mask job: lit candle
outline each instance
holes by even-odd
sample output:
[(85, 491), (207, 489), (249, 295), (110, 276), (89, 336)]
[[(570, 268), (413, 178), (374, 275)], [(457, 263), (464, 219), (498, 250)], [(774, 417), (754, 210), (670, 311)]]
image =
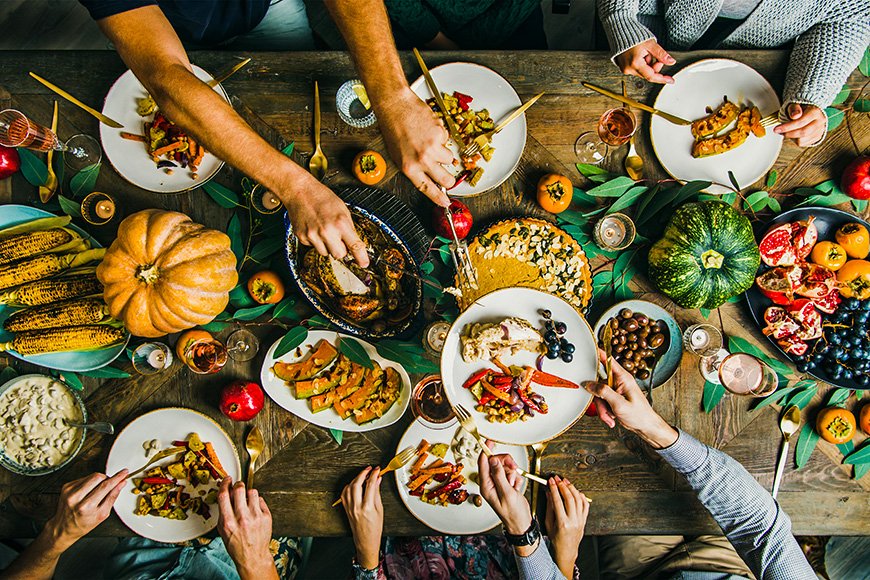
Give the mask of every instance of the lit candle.
[(594, 242), (604, 249), (616, 250), (625, 248), (633, 242), (635, 235), (635, 230), (633, 222), (628, 217), (620, 213), (616, 213), (605, 216), (596, 223), (593, 234)]
[(425, 332), (425, 345), (435, 353), (440, 353), (443, 349), (447, 335), (450, 329), (450, 324), (444, 321), (436, 321), (429, 326)]
[(275, 209), (279, 207), (281, 203), (280, 199), (272, 192), (267, 190), (263, 194), (261, 200), (261, 204), (264, 209), (270, 211)]
[(111, 219), (115, 213), (115, 205), (114, 201), (108, 198), (105, 198), (97, 203), (94, 209), (94, 212), (99, 218), (107, 220)]
[(165, 354), (161, 348), (157, 348), (148, 354), (147, 361), (149, 365), (156, 369), (161, 369), (165, 367), (167, 358)]

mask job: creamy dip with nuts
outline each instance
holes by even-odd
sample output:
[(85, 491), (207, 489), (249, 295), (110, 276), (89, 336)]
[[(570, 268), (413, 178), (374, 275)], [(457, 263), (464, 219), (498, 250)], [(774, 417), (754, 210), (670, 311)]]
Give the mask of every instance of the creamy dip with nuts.
[(0, 396), (0, 450), (12, 461), (26, 468), (46, 468), (60, 464), (75, 451), (81, 436), (81, 429), (69, 427), (68, 422), (81, 423), (83, 418), (77, 401), (65, 386), (52, 378), (43, 376), (33, 376), (21, 380)]

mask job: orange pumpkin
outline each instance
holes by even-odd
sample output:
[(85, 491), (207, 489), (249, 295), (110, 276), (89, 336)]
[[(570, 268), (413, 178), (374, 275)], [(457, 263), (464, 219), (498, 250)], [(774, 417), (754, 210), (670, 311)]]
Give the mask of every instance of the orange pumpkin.
[(573, 194), (573, 185), (567, 177), (557, 174), (546, 174), (539, 180), (537, 188), (537, 200), (543, 209), (549, 212), (557, 214), (560, 213), (569, 207)]
[(149, 209), (133, 214), (120, 223), (117, 236), (97, 269), (97, 277), (104, 286), (104, 298), (112, 316), (121, 321), (133, 335), (152, 338), (208, 323), (227, 306), (229, 298), (228, 293), (237, 283), (236, 259), (230, 248), (230, 239), (226, 234), (192, 222), (188, 216), (177, 212)]

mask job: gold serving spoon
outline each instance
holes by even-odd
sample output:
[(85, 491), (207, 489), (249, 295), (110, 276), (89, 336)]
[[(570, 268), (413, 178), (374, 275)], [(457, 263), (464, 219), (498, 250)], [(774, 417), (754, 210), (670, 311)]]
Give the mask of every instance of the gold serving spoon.
[(254, 481), (255, 463), (257, 459), (264, 449), (265, 445), (264, 440), (260, 431), (255, 425), (248, 434), (245, 442), (245, 446), (250, 458), (245, 486), (249, 489), (253, 488)]
[(326, 174), (328, 167), (328, 162), (326, 157), (322, 151), (320, 142), (321, 122), (321, 116), (318, 81), (315, 81), (314, 88), (314, 125), (313, 130), (314, 136), (315, 150), (309, 162), (309, 169), (311, 174), (315, 176), (318, 180), (322, 181)]
[(791, 405), (785, 412), (780, 421), (780, 428), (783, 435), (783, 443), (775, 473), (774, 481), (771, 493), (774, 499), (777, 497), (778, 491), (781, 483), (788, 454), (790, 437), (796, 433), (800, 428), (801, 420), (800, 410), (797, 406)]

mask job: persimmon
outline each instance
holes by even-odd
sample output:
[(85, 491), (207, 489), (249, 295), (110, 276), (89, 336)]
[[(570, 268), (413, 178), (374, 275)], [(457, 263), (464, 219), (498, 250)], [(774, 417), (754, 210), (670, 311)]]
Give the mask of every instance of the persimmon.
[(816, 420), (816, 430), (822, 439), (831, 443), (836, 444), (845, 443), (853, 439), (856, 429), (856, 422), (854, 414), (848, 410), (844, 408), (836, 406), (831, 406), (820, 411)]
[(840, 244), (829, 241), (821, 241), (814, 246), (810, 255), (812, 262), (822, 266), (832, 271), (837, 271), (845, 264), (848, 258), (845, 250)]
[(845, 265), (837, 272), (837, 277), (839, 284), (839, 290), (841, 295), (846, 298), (856, 298), (860, 300), (864, 300), (870, 298), (870, 261), (856, 259), (847, 261)]
[(863, 431), (870, 436), (870, 403), (866, 403), (868, 404), (863, 405), (859, 414), (859, 425), (862, 431)]
[(247, 289), (253, 300), (260, 304), (273, 304), (281, 301), (285, 294), (285, 287), (278, 274), (273, 271), (265, 270), (256, 273), (247, 281)]
[(386, 163), (382, 155), (375, 151), (371, 150), (366, 150), (357, 154), (354, 159), (352, 168), (355, 176), (359, 181), (367, 185), (375, 185), (383, 179), (386, 173)]
[(209, 340), (214, 337), (207, 331), (200, 329), (190, 329), (181, 333), (176, 343), (175, 348), (176, 354), (179, 360), (187, 365), (188, 361), (186, 351), (191, 343), (201, 340)]
[(865, 226), (859, 223), (847, 223), (839, 228), (835, 233), (836, 240), (844, 249), (850, 258), (865, 259), (870, 253), (870, 234)]
[(569, 207), (573, 194), (573, 185), (567, 177), (557, 174), (546, 174), (539, 180), (537, 188), (537, 200), (540, 206), (545, 210), (549, 212), (558, 214), (565, 210)]

